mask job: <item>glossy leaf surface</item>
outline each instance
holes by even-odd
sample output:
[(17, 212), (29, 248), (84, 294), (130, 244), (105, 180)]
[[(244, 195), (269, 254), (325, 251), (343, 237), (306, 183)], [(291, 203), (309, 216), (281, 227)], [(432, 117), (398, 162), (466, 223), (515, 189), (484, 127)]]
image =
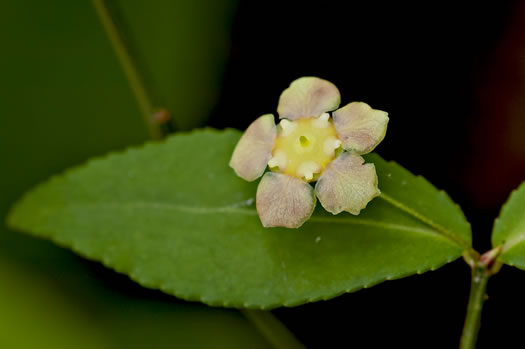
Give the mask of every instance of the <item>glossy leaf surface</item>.
[(500, 215), (496, 220), (492, 237), (492, 242), (494, 247), (502, 245), (502, 252), (498, 259), (504, 263), (515, 266), (521, 269), (525, 269), (525, 182), (509, 196), (508, 200), (502, 208)]
[(422, 178), (415, 177), (398, 165), (386, 162), (376, 155), (367, 156), (367, 161), (373, 161), (377, 169), (382, 196), (373, 200), (358, 217), (345, 213), (334, 216), (318, 207), (312, 218), (299, 229), (263, 228), (253, 205), (257, 182), (249, 183), (235, 176), (228, 164), (233, 149), (240, 136), (238, 131), (205, 130), (171, 137), (166, 141), (98, 159), (50, 180), (26, 195), (15, 207), (8, 220), (12, 227), (51, 239), (89, 258), (101, 261), (106, 265), (128, 275), (141, 284), (185, 299), (196, 300), (212, 305), (259, 308), (270, 308), (283, 305), (290, 306), (321, 299), (326, 299), (384, 281), (434, 269), (457, 258), (470, 244), (470, 228), (458, 207), (442, 192), (438, 191)]

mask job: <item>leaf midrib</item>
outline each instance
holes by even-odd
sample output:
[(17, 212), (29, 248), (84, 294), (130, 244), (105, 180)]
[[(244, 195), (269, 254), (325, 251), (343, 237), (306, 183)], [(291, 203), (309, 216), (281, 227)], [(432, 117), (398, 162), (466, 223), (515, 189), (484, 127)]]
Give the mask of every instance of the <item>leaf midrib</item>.
[(420, 221), (428, 226), (435, 229), (435, 232), (450, 240), (455, 244), (460, 246), (464, 248), (471, 248), (470, 243), (468, 242), (457, 234), (450, 230), (435, 222), (431, 219), (420, 213), (416, 210), (407, 206), (401, 202), (396, 200), (385, 193), (381, 193), (379, 197), (387, 202), (393, 206), (399, 209)]
[(524, 232), (520, 232), (513, 234), (512, 233), (513, 237), (511, 238), (506, 240), (503, 244), (502, 250), (501, 252), (502, 254), (513, 248), (517, 246), (525, 241), (525, 230)]
[[(79, 208), (96, 207), (104, 209), (139, 209), (150, 208), (176, 211), (193, 214), (207, 214), (224, 213), (257, 216), (257, 211), (252, 205), (254, 200), (252, 199), (225, 206), (211, 207), (202, 206), (200, 207), (185, 205), (179, 205), (171, 203), (139, 201), (122, 203), (123, 202), (97, 202), (93, 203), (87, 202), (82, 203), (68, 204), (67, 207), (75, 207)], [(383, 228), (389, 230), (402, 231), (414, 233), (419, 233), (441, 238), (451, 242), (447, 237), (435, 230), (421, 228), (417, 228), (401, 224), (393, 223), (387, 223), (373, 220), (354, 217), (344, 218), (339, 218), (327, 216), (312, 216), (309, 221), (336, 224), (358, 225)], [(62, 208), (59, 204), (52, 206), (48, 205), (42, 210), (51, 211)], [(457, 245), (455, 241), (452, 242)]]

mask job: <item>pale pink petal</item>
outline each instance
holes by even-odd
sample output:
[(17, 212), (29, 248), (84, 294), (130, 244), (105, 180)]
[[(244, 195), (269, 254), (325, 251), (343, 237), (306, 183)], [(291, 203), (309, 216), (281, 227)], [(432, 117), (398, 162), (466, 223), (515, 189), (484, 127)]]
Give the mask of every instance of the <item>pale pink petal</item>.
[(320, 177), (315, 188), (316, 194), (323, 207), (334, 215), (344, 211), (357, 215), (360, 213), (373, 198), (380, 195), (375, 167), (373, 164), (364, 164), (364, 159), (360, 156), (352, 154), (344, 151), (341, 155), (329, 164)]
[(352, 102), (334, 112), (333, 115), (334, 125), (338, 135), (343, 144), (344, 149), (352, 151), (358, 154), (365, 154), (370, 152), (384, 139), (389, 119), (386, 112), (378, 110), (372, 109), (368, 104), (360, 102)]
[(281, 94), (277, 110), (280, 118), (285, 118), (293, 120), (300, 118), (313, 117), (317, 117), (326, 112), (334, 110), (340, 105), (340, 95), (336, 86), (329, 81), (315, 77), (302, 77), (292, 82), (290, 86)]
[(278, 173), (268, 172), (263, 176), (259, 184), (256, 195), (256, 203), (257, 211), (262, 223), (266, 227), (277, 227), (298, 228), (312, 215), (316, 202), (316, 198), (312, 187), (307, 183), (297, 178)]
[(234, 170), (238, 176), (248, 181), (252, 181), (260, 177), (265, 171), (267, 164), (271, 157), (273, 147), (276, 135), (276, 127), (273, 114), (267, 114), (260, 117), (253, 122), (243, 134), (236, 146), (229, 164)]

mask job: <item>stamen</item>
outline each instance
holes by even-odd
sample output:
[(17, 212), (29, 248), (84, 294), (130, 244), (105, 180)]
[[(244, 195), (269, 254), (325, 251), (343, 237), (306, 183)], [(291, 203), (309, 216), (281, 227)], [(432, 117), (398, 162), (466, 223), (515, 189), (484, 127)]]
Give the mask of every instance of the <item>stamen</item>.
[(329, 138), (325, 140), (323, 147), (324, 153), (332, 158), (335, 154), (335, 150), (340, 147), (342, 143), (339, 139), (333, 138)]
[(312, 126), (316, 128), (326, 128), (330, 126), (329, 119), (330, 115), (327, 113), (322, 113), (318, 118), (313, 120), (312, 122)]
[(281, 150), (276, 150), (278, 151), (275, 151), (271, 159), (269, 160), (268, 165), (270, 168), (274, 168), (278, 167), (280, 170), (284, 170), (286, 167), (288, 160), (285, 152)]
[(280, 123), (281, 131), (281, 135), (283, 136), (287, 136), (293, 132), (297, 127), (297, 123), (293, 122), (290, 121), (286, 119), (282, 119)]
[(312, 180), (314, 176), (314, 173), (319, 173), (321, 169), (320, 165), (313, 161), (306, 161), (299, 165), (297, 169), (296, 173), (298, 177), (303, 177), (308, 181)]

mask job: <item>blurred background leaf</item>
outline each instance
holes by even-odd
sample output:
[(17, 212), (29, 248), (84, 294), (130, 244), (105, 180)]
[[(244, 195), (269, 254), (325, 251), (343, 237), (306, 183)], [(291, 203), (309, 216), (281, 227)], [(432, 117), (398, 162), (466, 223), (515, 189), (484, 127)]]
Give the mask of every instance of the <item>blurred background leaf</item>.
[(104, 349), (111, 348), (110, 339), (105, 338), (102, 329), (93, 317), (79, 316), (78, 305), (64, 297), (54, 284), (37, 272), (31, 272), (0, 259), (0, 280), (2, 284), (0, 288), (0, 306), (2, 310), (0, 318), (0, 347), (13, 349), (52, 348), (99, 348)]
[[(5, 216), (9, 205), (29, 187), (52, 174), (92, 156), (132, 144), (142, 143), (147, 136), (138, 108), (107, 38), (89, 1), (74, 2), (55, 0), (47, 2), (24, 1), (0, 3), (0, 40), (3, 45), (0, 61), (2, 81), (0, 88), (2, 115), (0, 131), (0, 156), (3, 160), (0, 187), (0, 213)], [(0, 229), (0, 325), (0, 347), (5, 348), (155, 348), (174, 347), (265, 348), (266, 342), (239, 313), (182, 302), (157, 292), (137, 288), (131, 281), (46, 242), (10, 232), (1, 224)], [(202, 123), (214, 102), (220, 80), (233, 2), (158, 1), (145, 10), (139, 1), (122, 2), (122, 19), (132, 31), (129, 36), (141, 51), (141, 60), (147, 73), (146, 80), (154, 84), (159, 104), (182, 107), (177, 109), (186, 121), (179, 122), (182, 127), (191, 127)], [(187, 94), (180, 94), (181, 86), (188, 86)]]

